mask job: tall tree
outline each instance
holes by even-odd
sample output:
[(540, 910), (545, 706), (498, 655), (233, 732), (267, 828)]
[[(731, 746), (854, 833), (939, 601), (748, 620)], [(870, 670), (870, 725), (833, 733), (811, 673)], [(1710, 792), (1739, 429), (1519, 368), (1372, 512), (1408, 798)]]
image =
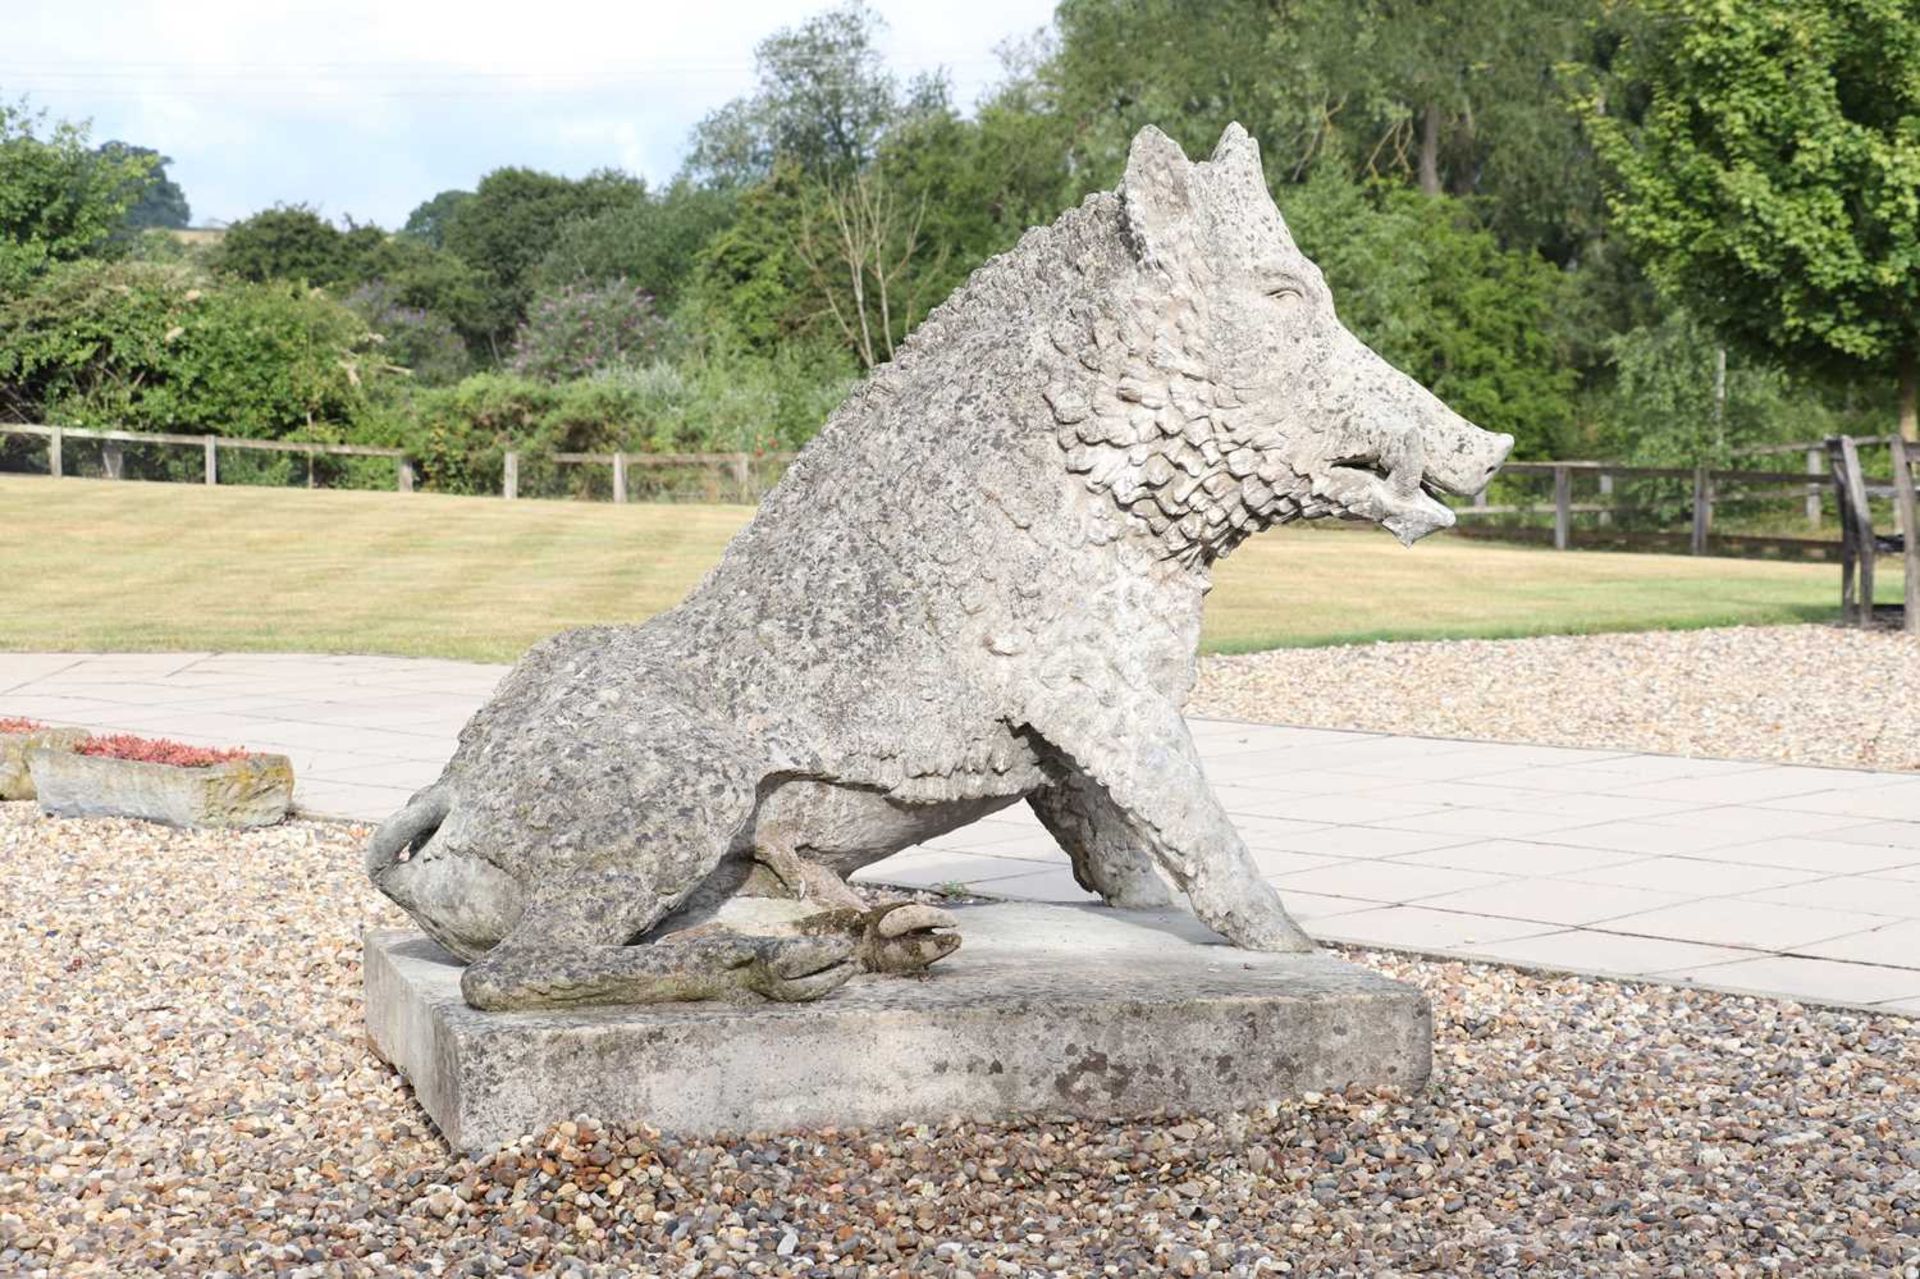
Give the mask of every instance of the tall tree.
[(474, 193), (461, 189), (448, 189), (440, 192), (411, 211), (401, 231), (402, 235), (421, 240), (436, 248), (444, 247), (447, 225), (455, 211), (463, 204), (472, 199)]
[(148, 159), (151, 163), (143, 190), (124, 215), (123, 228), (128, 231), (186, 228), (190, 223), (190, 206), (180, 186), (165, 171), (172, 160), (149, 148), (136, 146), (119, 141), (108, 141), (97, 150), (104, 160), (117, 164), (131, 157)]
[(1091, 182), (1116, 179), (1130, 138), (1141, 125), (1155, 123), (1191, 148), (1206, 149), (1228, 121), (1238, 120), (1259, 136), (1272, 180), (1300, 181), (1316, 166), (1333, 164), (1352, 176), (1385, 176), (1415, 184), (1427, 192), (1472, 196), (1503, 241), (1535, 247), (1565, 262), (1594, 231), (1599, 200), (1589, 153), (1556, 72), (1562, 63), (1585, 56), (1590, 38), (1579, 10), (1561, 0), (1064, 0), (1056, 12), (1057, 44), (1033, 75), (1056, 110), (1074, 125), (1072, 156)]
[(622, 203), (591, 217), (578, 219), (558, 229), (534, 273), (537, 288), (625, 279), (649, 293), (663, 310), (671, 307), (692, 275), (700, 248), (732, 221), (737, 195), (730, 190), (696, 186), (682, 179), (660, 194)]
[(775, 33), (756, 46), (757, 89), (751, 96), (733, 101), (707, 117), (696, 127), (687, 168), (691, 177), (718, 185), (739, 185), (767, 178), (777, 158), (792, 164), (808, 175), (842, 178), (870, 161), (886, 128), (899, 114), (941, 96), (939, 81), (919, 81), (904, 97), (894, 76), (886, 69), (875, 42), (885, 22), (858, 0), (853, 0)]
[(481, 180), (472, 198), (458, 203), (445, 221), (444, 246), (482, 275), (485, 295), (485, 323), (496, 347), (502, 348), (524, 316), (533, 292), (532, 272), (557, 234), (572, 221), (593, 217), (617, 206), (645, 199), (645, 185), (637, 179), (606, 169), (576, 180), (524, 168), (495, 169)]
[(1586, 106), (1588, 125), (1610, 172), (1614, 224), (1640, 255), (1653, 282), (1731, 340), (1800, 369), (1887, 376), (1898, 382), (1900, 431), (1912, 440), (1920, 417), (1920, 74), (1920, 10), (1907, 0), (1775, 0), (1750, 6), (1714, 0), (1635, 0), (1627, 9), (1641, 21), (1629, 30), (1613, 81), (1596, 90)]

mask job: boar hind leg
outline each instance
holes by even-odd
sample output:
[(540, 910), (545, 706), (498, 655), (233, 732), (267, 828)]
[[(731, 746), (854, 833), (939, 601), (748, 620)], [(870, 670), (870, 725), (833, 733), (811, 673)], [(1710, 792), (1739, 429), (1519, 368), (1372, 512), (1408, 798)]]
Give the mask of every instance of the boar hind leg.
[(1149, 843), (1128, 823), (1126, 815), (1113, 804), (1103, 788), (1071, 774), (1062, 781), (1028, 797), (1035, 814), (1069, 856), (1076, 881), (1087, 890), (1098, 894), (1110, 905), (1123, 908), (1153, 908), (1168, 905), (1170, 898), (1166, 885), (1156, 871)]
[(636, 945), (563, 943), (536, 934), (511, 936), (464, 971), (461, 984), (463, 996), (473, 1008), (495, 1011), (634, 1005), (682, 1001), (761, 998), (785, 1002), (816, 1000), (842, 985), (854, 973), (850, 943), (838, 937), (746, 937), (722, 933)]
[(564, 881), (579, 897), (549, 890), (533, 903), (506, 937), (463, 972), (461, 993), (472, 1007), (489, 1011), (643, 1004), (710, 999), (797, 1001), (818, 999), (844, 983), (855, 972), (849, 942), (836, 937), (746, 937), (722, 933), (625, 945), (655, 914), (646, 885), (635, 877), (607, 877), (592, 882)]
[(1033, 725), (1084, 786), (1098, 789), (1176, 886), (1186, 894), (1197, 917), (1239, 947), (1284, 952), (1311, 951), (1314, 944), (1287, 913), (1274, 888), (1262, 878), (1225, 810), (1207, 784), (1184, 722), (1172, 707), (1143, 707), (1137, 703), (1127, 708), (1119, 732), (1110, 723), (1088, 722), (1077, 708), (1061, 715), (1052, 732), (1043, 721)]

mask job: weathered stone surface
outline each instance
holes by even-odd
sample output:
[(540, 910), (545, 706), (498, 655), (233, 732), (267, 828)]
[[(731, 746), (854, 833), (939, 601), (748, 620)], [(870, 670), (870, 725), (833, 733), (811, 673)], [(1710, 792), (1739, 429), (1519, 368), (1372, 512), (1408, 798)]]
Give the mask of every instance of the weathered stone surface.
[(1078, 881), (1118, 906), (1161, 905), (1170, 879), (1204, 921), (1242, 948), (1281, 951), (1310, 949), (1206, 784), (1180, 710), (1190, 689), (1210, 566), (1252, 533), (1287, 520), (1332, 517), (1378, 522), (1408, 543), (1453, 519), (1432, 494), (1481, 489), (1512, 443), (1468, 424), (1341, 326), (1321, 273), (1297, 249), (1267, 191), (1254, 141), (1233, 125), (1208, 161), (1194, 164), (1159, 130), (1141, 131), (1117, 192), (1099, 193), (983, 267), (833, 414), (715, 568), (681, 606), (640, 626), (584, 628), (532, 648), (467, 728), (442, 778), (383, 826), (368, 848), (368, 873), (432, 938), (473, 965), (462, 980), (476, 1008), (575, 1006), (752, 993), (776, 1000), (818, 999), (854, 973), (862, 949), (817, 938), (745, 942), (677, 936), (737, 892), (768, 883), (807, 899), (858, 868), (1012, 803), (1029, 802), (1070, 855)]
[(1325, 954), (1240, 953), (1179, 913), (1006, 903), (957, 907), (967, 945), (923, 981), (857, 976), (827, 1001), (771, 1007), (716, 1002), (591, 1011), (481, 1012), (464, 1003), (458, 962), (421, 934), (378, 929), (365, 940), (368, 1026), (379, 1052), (406, 1074), (426, 1110), (456, 1148), (484, 1149), (577, 1115), (690, 1133), (885, 1124), (958, 1115), (982, 1120), (1036, 1113), (1104, 1117), (1239, 1110), (1298, 1093), (1388, 1084), (1417, 1088), (1430, 1071), (1430, 1010), (1420, 992)]
[(35, 799), (35, 790), (27, 760), (27, 751), (36, 748), (58, 751), (70, 751), (91, 734), (82, 729), (48, 728), (24, 733), (0, 733), (0, 801), (21, 801)]
[(36, 749), (28, 751), (28, 761), (42, 810), (60, 816), (131, 816), (183, 827), (248, 827), (268, 825), (284, 820), (290, 807), (294, 780), (290, 761), (282, 755), (259, 754), (195, 768)]

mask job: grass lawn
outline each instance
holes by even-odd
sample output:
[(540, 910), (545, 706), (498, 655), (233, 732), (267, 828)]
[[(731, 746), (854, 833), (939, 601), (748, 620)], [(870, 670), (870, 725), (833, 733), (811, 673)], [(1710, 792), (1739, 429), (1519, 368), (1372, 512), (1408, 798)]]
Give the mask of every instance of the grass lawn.
[[(258, 650), (387, 653), (506, 661), (549, 632), (584, 623), (642, 619), (675, 603), (711, 564), (750, 512), (744, 507), (521, 501), (375, 492), (317, 491), (0, 476), (0, 648), (19, 650)], [(1208, 608), (1207, 646), (1224, 651), (1390, 638), (1499, 636), (1824, 619), (1837, 613), (1837, 567), (1669, 556), (1555, 552), (1437, 537), (1407, 551), (1380, 530), (1287, 529), (1249, 542), (1220, 566)], [(1882, 587), (1898, 591), (1897, 574), (1888, 571)]]

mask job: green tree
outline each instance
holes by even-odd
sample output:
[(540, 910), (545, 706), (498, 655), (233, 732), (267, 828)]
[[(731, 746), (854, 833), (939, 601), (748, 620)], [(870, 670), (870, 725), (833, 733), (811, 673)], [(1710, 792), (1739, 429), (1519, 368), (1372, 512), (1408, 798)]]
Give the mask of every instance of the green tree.
[(1418, 185), (1423, 191), (1475, 197), (1479, 213), (1510, 244), (1537, 247), (1559, 262), (1572, 257), (1597, 229), (1599, 194), (1590, 158), (1556, 68), (1588, 56), (1592, 39), (1579, 8), (1557, 0), (1065, 0), (1056, 11), (1057, 43), (1031, 68), (1032, 83), (1073, 127), (1070, 152), (1093, 186), (1116, 180), (1131, 136), (1144, 124), (1158, 124), (1194, 153), (1205, 154), (1226, 123), (1238, 119), (1261, 140), (1269, 174), (1278, 182), (1298, 182), (1316, 166), (1334, 165), (1354, 177), (1384, 176)]
[(1602, 443), (1607, 455), (1648, 466), (1733, 466), (1745, 447), (1780, 440), (1821, 436), (1837, 417), (1823, 405), (1815, 388), (1796, 387), (1784, 370), (1770, 361), (1736, 356), (1727, 360), (1723, 371), (1715, 369), (1717, 346), (1714, 335), (1685, 311), (1673, 311), (1658, 322), (1620, 334), (1610, 344), (1610, 356), (1617, 375), (1616, 393), (1607, 406)]
[(122, 226), (125, 231), (137, 232), (149, 229), (181, 229), (190, 225), (190, 206), (180, 186), (167, 175), (166, 168), (173, 160), (151, 149), (110, 140), (98, 149), (98, 153), (106, 163), (119, 164), (130, 158), (146, 158), (152, 163), (144, 189), (125, 214)]
[(426, 240), (403, 235), (365, 237), (353, 243), (353, 258), (337, 294), (374, 287), (391, 306), (431, 313), (455, 331), (474, 355), (487, 352), (490, 334), (487, 286), (478, 272), (450, 252), (435, 248)]
[(456, 209), (473, 198), (473, 193), (462, 189), (449, 189), (440, 192), (411, 211), (400, 233), (405, 236), (423, 241), (435, 248), (444, 247), (446, 226)]
[(971, 120), (949, 109), (923, 112), (899, 123), (886, 134), (872, 169), (902, 204), (910, 201), (920, 220), (920, 247), (912, 265), (923, 300), (936, 304), (986, 258), (1009, 249), (1030, 226), (1048, 224), (1084, 193), (1066, 162), (1071, 143), (1059, 117), (1041, 108), (1025, 84), (1013, 84), (982, 104)]
[(1066, 157), (1086, 190), (1112, 186), (1119, 179), (1133, 133), (1151, 123), (1165, 130), (1191, 154), (1207, 155), (1226, 123), (1239, 120), (1261, 140), (1269, 171), (1277, 180), (1300, 176), (1316, 145), (1314, 137), (1326, 110), (1300, 56), (1296, 29), (1284, 16), (1293, 9), (1267, 0), (1062, 0), (1055, 12), (1053, 41), (1031, 51), (1015, 82), (1023, 86), (1026, 107), (1056, 113), (1065, 124)]
[(905, 98), (874, 44), (885, 21), (857, 0), (844, 4), (777, 32), (756, 46), (756, 92), (720, 108), (695, 127), (688, 173), (709, 184), (738, 185), (765, 179), (779, 160), (791, 163), (807, 174), (845, 176), (871, 160), (883, 133), (898, 116), (940, 96), (938, 82), (917, 83)]
[(559, 231), (575, 220), (590, 219), (613, 208), (645, 199), (644, 183), (609, 169), (576, 180), (522, 168), (501, 168), (484, 176), (471, 199), (459, 203), (447, 218), (444, 231), (445, 248), (477, 272), (483, 293), (482, 322), (489, 344), (496, 352), (502, 349), (525, 314), (534, 289), (533, 271)]
[(359, 244), (307, 205), (279, 205), (230, 225), (210, 258), (213, 268), (259, 284), (271, 280), (299, 281), (322, 287), (354, 278), (356, 249), (366, 247), (363, 233)]
[(1329, 170), (1280, 193), (1280, 205), (1301, 248), (1323, 269), (1346, 325), (1381, 354), (1471, 420), (1488, 429), (1513, 433), (1520, 457), (1554, 456), (1573, 423), (1575, 376), (1558, 342), (1555, 317), (1562, 304), (1562, 275), (1533, 251), (1504, 249), (1456, 197), (1423, 195), (1407, 187), (1378, 181), (1363, 187)]
[(737, 196), (730, 190), (701, 187), (680, 180), (658, 195), (619, 204), (595, 216), (576, 220), (561, 226), (533, 274), (535, 288), (546, 289), (579, 282), (593, 283), (617, 279), (629, 280), (652, 295), (662, 310), (672, 307), (692, 275), (702, 246), (732, 221)]
[(803, 216), (807, 178), (792, 164), (782, 164), (766, 179), (741, 192), (733, 222), (709, 239), (700, 252), (694, 277), (677, 317), (690, 329), (718, 335), (724, 343), (766, 353), (808, 331), (820, 308), (809, 299), (805, 265), (793, 248), (793, 229)]
[(1586, 123), (1608, 168), (1613, 224), (1641, 258), (1656, 285), (1734, 343), (1803, 371), (1888, 377), (1899, 388), (1899, 429), (1911, 439), (1920, 420), (1920, 75), (1920, 10), (1906, 0), (1779, 0), (1746, 6), (1717, 0), (1637, 0), (1614, 74), (1586, 102)]
[(46, 116), (0, 103), (0, 296), (19, 289), (54, 263), (117, 251), (113, 237), (148, 185), (156, 158), (149, 153), (95, 153), (89, 146), (86, 126), (63, 121), (48, 124)]

